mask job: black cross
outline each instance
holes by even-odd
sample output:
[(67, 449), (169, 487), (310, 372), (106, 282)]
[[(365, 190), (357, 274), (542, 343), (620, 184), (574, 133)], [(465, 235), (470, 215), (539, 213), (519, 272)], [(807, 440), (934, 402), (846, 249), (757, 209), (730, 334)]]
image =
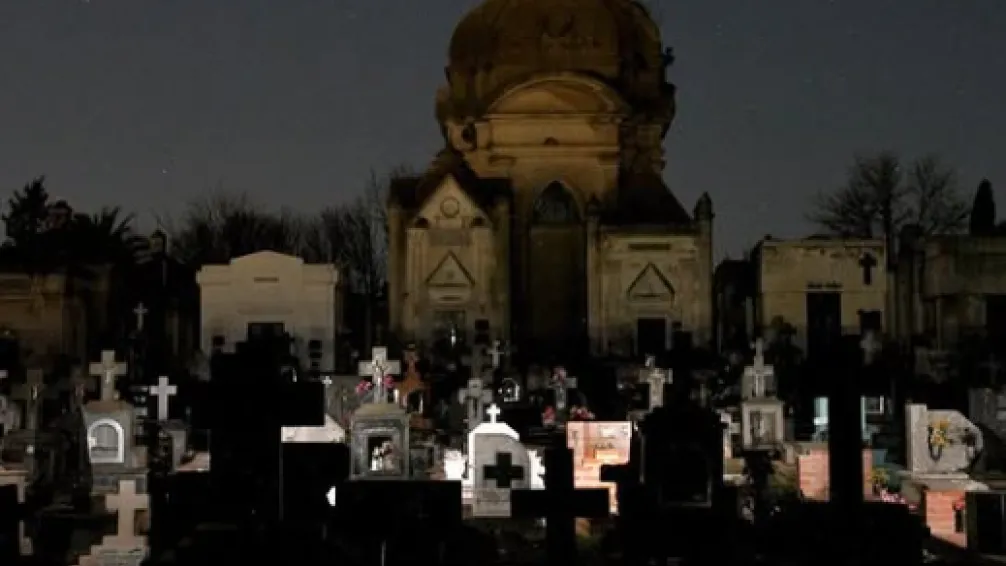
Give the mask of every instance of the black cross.
[(605, 489), (575, 489), (573, 482), (573, 451), (564, 447), (546, 449), (544, 457), (546, 490), (516, 489), (511, 491), (512, 517), (517, 518), (545, 518), (548, 559), (549, 566), (573, 565), (577, 563), (576, 552), (575, 518), (607, 518), (609, 513), (609, 491)]
[(497, 452), (495, 455), (496, 464), (492, 465), (485, 465), (483, 468), (483, 475), (485, 479), (490, 479), (495, 480), (496, 488), (510, 488), (513, 480), (523, 480), (525, 476), (523, 467), (519, 466), (513, 466), (512, 458), (512, 454), (507, 452)]
[(873, 270), (877, 265), (877, 259), (871, 254), (867, 253), (862, 256), (858, 264), (863, 268), (863, 281), (864, 285), (871, 285), (873, 277)]

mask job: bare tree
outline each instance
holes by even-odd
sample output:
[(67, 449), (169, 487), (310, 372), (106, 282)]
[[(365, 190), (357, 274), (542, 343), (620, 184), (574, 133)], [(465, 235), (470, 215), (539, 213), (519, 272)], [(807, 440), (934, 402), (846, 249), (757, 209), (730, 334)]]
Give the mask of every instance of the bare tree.
[(237, 193), (218, 190), (206, 196), (191, 200), (177, 225), (168, 218), (159, 221), (173, 238), (172, 253), (179, 259), (195, 266), (213, 263), (227, 263), (233, 258), (264, 250), (297, 255), (302, 254), (305, 225), (304, 218), (284, 209), (275, 214), (266, 210), (244, 193)]
[(818, 195), (808, 219), (829, 233), (843, 237), (880, 238), (890, 241), (905, 224), (918, 224), (925, 234), (949, 233), (958, 232), (965, 226), (968, 214), (968, 206), (958, 190), (955, 171), (951, 168), (943, 166), (936, 156), (927, 156), (913, 162), (906, 173), (897, 155), (891, 152), (882, 152), (868, 157), (857, 157), (849, 170), (847, 183), (835, 191)]

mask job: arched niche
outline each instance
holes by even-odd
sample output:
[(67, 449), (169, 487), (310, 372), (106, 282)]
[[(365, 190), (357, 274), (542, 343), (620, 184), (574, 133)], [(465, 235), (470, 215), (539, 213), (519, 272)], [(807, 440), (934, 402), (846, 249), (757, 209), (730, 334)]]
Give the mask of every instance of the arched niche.
[(562, 183), (558, 181), (553, 181), (540, 191), (533, 203), (531, 213), (531, 222), (535, 225), (564, 225), (577, 224), (582, 220), (578, 205), (571, 191)]
[(95, 464), (125, 464), (125, 436), (123, 428), (118, 421), (108, 418), (98, 420), (91, 424), (87, 431), (88, 452), (90, 463)]

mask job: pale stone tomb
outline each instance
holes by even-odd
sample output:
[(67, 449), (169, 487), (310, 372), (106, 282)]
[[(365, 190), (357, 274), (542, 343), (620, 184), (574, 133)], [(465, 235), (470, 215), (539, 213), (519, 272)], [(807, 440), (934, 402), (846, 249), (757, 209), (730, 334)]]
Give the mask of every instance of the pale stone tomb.
[(374, 396), (371, 401), (363, 404), (355, 411), (351, 419), (350, 443), (351, 447), (351, 466), (350, 479), (375, 479), (404, 480), (410, 478), (410, 414), (398, 404), (390, 401), (385, 384), (385, 378), (388, 374), (388, 365), (386, 354), (375, 349), (375, 356), (370, 365), (372, 376), (371, 388)]
[(262, 332), (274, 335), (288, 333), (294, 341), (294, 350), (304, 368), (312, 366), (307, 353), (312, 340), (321, 345), (320, 371), (334, 372), (336, 364), (335, 341), (342, 309), (338, 269), (333, 265), (308, 265), (300, 258), (269, 251), (262, 251), (233, 259), (228, 265), (206, 265), (197, 275), (201, 299), (201, 351), (213, 351), (213, 337), (221, 337), (228, 346), (246, 340), (250, 334)]
[(487, 411), (490, 420), (479, 424), (468, 434), (469, 456), (469, 472), (472, 478), (472, 515), (476, 517), (511, 517), (510, 499), (511, 489), (530, 489), (531, 464), (528, 450), (521, 444), (519, 434), (507, 424), (497, 420), (501, 410), (494, 403)]
[(984, 448), (983, 432), (958, 411), (948, 410), (930, 410), (923, 404), (907, 404), (906, 409), (906, 441), (908, 470), (914, 475), (939, 474), (964, 474)]

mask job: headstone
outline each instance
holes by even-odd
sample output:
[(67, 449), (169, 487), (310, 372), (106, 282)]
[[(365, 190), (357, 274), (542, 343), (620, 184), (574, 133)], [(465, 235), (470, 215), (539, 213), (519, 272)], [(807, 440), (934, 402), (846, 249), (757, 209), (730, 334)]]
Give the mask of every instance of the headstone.
[(967, 471), (984, 447), (984, 439), (981, 430), (959, 412), (951, 410), (930, 410), (923, 404), (908, 404), (906, 408), (907, 464), (909, 471), (916, 475), (937, 474), (959, 474)]
[(745, 367), (742, 379), (742, 399), (758, 399), (768, 397), (775, 392), (775, 375), (773, 366), (765, 364), (763, 352), (764, 344), (763, 340), (759, 338), (753, 345), (755, 351), (752, 365)]
[(552, 380), (552, 387), (555, 393), (555, 406), (556, 410), (561, 412), (567, 408), (568, 402), (568, 390), (577, 388), (577, 378), (568, 376), (565, 368), (560, 366), (555, 369)]
[(628, 421), (599, 421), (585, 422), (568, 422), (566, 429), (568, 447), (573, 450), (574, 468), (574, 485), (578, 488), (597, 488), (608, 489), (610, 494), (610, 513), (618, 513), (616, 483), (601, 481), (601, 466), (621, 465), (629, 463), (632, 440), (632, 423)]
[[(350, 479), (404, 480), (410, 477), (409, 445), (410, 417), (407, 411), (397, 404), (388, 402), (382, 384), (374, 386), (376, 392), (381, 393), (372, 402), (361, 405), (352, 415), (350, 436), (351, 452), (351, 468)], [(384, 381), (377, 376), (387, 369), (376, 363), (373, 372), (375, 381)]]
[(105, 350), (101, 352), (101, 361), (90, 364), (90, 374), (97, 377), (101, 380), (100, 387), (100, 399), (103, 401), (109, 401), (114, 400), (116, 396), (115, 388), (116, 378), (126, 376), (128, 372), (128, 365), (124, 363), (116, 361), (114, 350)]
[(104, 537), (101, 543), (92, 547), (89, 553), (81, 557), (78, 566), (140, 566), (150, 553), (146, 537), (136, 534), (136, 511), (149, 511), (149, 495), (137, 493), (135, 482), (128, 480), (120, 482), (118, 493), (106, 495), (106, 508), (117, 515), (117, 534)]
[(358, 375), (366, 377), (371, 377), (372, 381), (373, 393), (375, 401), (380, 402), (387, 402), (389, 393), (384, 380), (389, 376), (399, 375), (401, 372), (400, 362), (396, 360), (388, 360), (387, 348), (383, 347), (374, 347), (372, 350), (372, 359), (368, 361), (362, 361), (358, 362)]
[(655, 356), (647, 356), (644, 368), (640, 369), (639, 381), (647, 385), (649, 401), (647, 407), (651, 411), (658, 407), (663, 406), (665, 385), (672, 383), (672, 370), (657, 367)]
[(507, 350), (502, 345), (500, 340), (494, 340), (492, 348), (488, 349), (487, 353), (490, 357), (494, 370), (498, 370), (502, 367), (501, 364), (503, 357), (507, 355)]
[(492, 391), (488, 389), (484, 389), (482, 380), (478, 378), (470, 378), (466, 389), (459, 392), (459, 398), (460, 402), (464, 403), (467, 410), (467, 427), (470, 432), (481, 423), (486, 404), (491, 403), (493, 399)]
[(501, 395), (503, 403), (518, 403), (522, 401), (522, 390), (519, 382), (514, 377), (507, 377), (502, 380), (501, 389)]
[(169, 379), (165, 376), (159, 377), (157, 386), (150, 387), (149, 392), (157, 398), (157, 421), (163, 422), (169, 419), (169, 398), (177, 394), (177, 386), (169, 384)]
[(143, 303), (141, 302), (134, 308), (133, 312), (136, 317), (136, 330), (143, 333), (144, 329), (145, 316), (148, 312)]
[(127, 373), (126, 364), (116, 362), (114, 351), (104, 351), (100, 362), (90, 364), (91, 374), (101, 375), (100, 398), (84, 405), (82, 412), (84, 423), (88, 457), (92, 472), (92, 490), (98, 493), (107, 493), (116, 489), (121, 479), (145, 474), (142, 464), (142, 448), (135, 448), (136, 411), (132, 405), (117, 398), (115, 379)]
[(30, 431), (38, 430), (38, 422), (42, 390), (45, 386), (44, 381), (44, 372), (39, 369), (31, 369), (26, 372), (27, 378), (25, 384), (21, 384), (14, 388), (13, 397), (24, 404), (24, 418), (25, 428)]
[(472, 515), (478, 517), (507, 517), (511, 516), (510, 501), (510, 494), (513, 489), (524, 489), (530, 486), (530, 462), (527, 449), (521, 444), (519, 434), (506, 424), (497, 420), (501, 410), (494, 403), (487, 411), (490, 420), (479, 424), (469, 434), (469, 471), (472, 476)]

